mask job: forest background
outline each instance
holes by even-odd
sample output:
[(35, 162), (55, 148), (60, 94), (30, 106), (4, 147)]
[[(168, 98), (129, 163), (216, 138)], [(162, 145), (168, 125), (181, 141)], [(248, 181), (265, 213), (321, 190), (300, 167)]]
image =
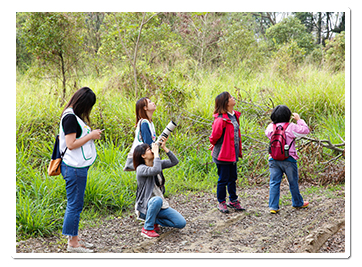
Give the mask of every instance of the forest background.
[(193, 191), (215, 191), (217, 176), (208, 148), (215, 96), (224, 91), (229, 91), (237, 100), (236, 110), (241, 111), (240, 127), (243, 140), (243, 157), (238, 164), (239, 174), (238, 185), (245, 187), (268, 183), (267, 151), (268, 141), (264, 134), (272, 108), (279, 104), (286, 104), (306, 121), (312, 131), (308, 137), (298, 140), (300, 181), (316, 187), (340, 187), (345, 181), (345, 12), (296, 13), (240, 12), (212, 12), (108, 13), (96, 12), (58, 13), (20, 13), (16, 15), (16, 226), (18, 241), (30, 236), (51, 235), (60, 231), (66, 204), (65, 188), (63, 178), (47, 176), (46, 169), (52, 152), (54, 139), (58, 131), (60, 114), (71, 95), (82, 86), (88, 86), (95, 91), (98, 100), (91, 113), (91, 127), (105, 129), (102, 139), (96, 143), (99, 158), (90, 170), (85, 196), (84, 221), (91, 221), (106, 215), (120, 216), (133, 208), (137, 183), (133, 173), (123, 171), (123, 166), (134, 137), (135, 103), (140, 97), (149, 96), (157, 105), (154, 121), (158, 135), (172, 118), (179, 125), (169, 139), (169, 146), (181, 160), (178, 167), (165, 171), (167, 194), (186, 194)]

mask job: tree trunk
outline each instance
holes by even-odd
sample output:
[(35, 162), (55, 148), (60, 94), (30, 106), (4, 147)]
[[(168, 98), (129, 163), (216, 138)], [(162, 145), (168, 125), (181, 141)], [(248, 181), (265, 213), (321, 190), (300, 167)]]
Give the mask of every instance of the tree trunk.
[(317, 44), (320, 44), (321, 43), (321, 39), (322, 25), (322, 13), (320, 12), (318, 12), (318, 17), (317, 32)]
[(66, 89), (66, 85), (65, 66), (64, 58), (63, 57), (62, 52), (59, 52), (59, 54), (61, 61), (61, 67), (62, 77), (63, 93), (62, 98), (65, 99)]
[(141, 35), (142, 29), (144, 24), (144, 20), (145, 18), (146, 12), (144, 12), (143, 15), (142, 21), (140, 27), (138, 36), (135, 48), (134, 55), (133, 65), (134, 67), (134, 75), (135, 89), (135, 93), (136, 97), (138, 97), (137, 94), (138, 94), (137, 81), (137, 73), (136, 64), (138, 48)]

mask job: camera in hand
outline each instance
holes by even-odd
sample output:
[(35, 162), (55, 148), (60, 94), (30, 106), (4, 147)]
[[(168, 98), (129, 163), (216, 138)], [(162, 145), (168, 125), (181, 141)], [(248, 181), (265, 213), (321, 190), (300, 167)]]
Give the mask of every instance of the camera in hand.
[(177, 124), (175, 122), (171, 121), (169, 123), (158, 138), (156, 142), (158, 144), (160, 144), (161, 138), (163, 137), (167, 138), (172, 131), (176, 128)]

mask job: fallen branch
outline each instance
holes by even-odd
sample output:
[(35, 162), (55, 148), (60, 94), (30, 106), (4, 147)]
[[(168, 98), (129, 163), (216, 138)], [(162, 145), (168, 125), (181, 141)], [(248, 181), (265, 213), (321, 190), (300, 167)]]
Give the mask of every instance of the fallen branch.
[(344, 146), (345, 144), (344, 142), (340, 144), (332, 144), (330, 140), (321, 140), (315, 139), (308, 137), (301, 137), (301, 139), (304, 139), (309, 141), (319, 143), (317, 144), (321, 145), (326, 148), (331, 149), (338, 152), (343, 153), (344, 153), (344, 149), (338, 148), (339, 147)]

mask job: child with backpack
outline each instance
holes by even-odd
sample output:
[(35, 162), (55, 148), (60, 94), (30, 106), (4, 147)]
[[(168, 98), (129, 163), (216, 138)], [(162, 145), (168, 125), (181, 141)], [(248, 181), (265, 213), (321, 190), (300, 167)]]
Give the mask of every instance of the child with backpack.
[[(299, 191), (297, 159), (299, 159), (295, 147), (295, 138), (305, 136), (310, 132), (308, 127), (304, 120), (300, 119), (300, 116), (296, 113), (292, 114), (289, 108), (284, 105), (278, 105), (272, 112), (271, 117), (272, 123), (270, 123), (265, 131), (266, 136), (270, 139), (269, 154), (270, 185), (269, 196), (269, 209), (272, 214), (279, 212), (280, 185), (282, 180), (283, 174), (285, 173), (289, 182), (289, 187), (292, 197), (292, 204), (293, 208), (306, 208), (310, 202), (304, 201)], [(289, 123), (291, 117), (297, 123)]]

